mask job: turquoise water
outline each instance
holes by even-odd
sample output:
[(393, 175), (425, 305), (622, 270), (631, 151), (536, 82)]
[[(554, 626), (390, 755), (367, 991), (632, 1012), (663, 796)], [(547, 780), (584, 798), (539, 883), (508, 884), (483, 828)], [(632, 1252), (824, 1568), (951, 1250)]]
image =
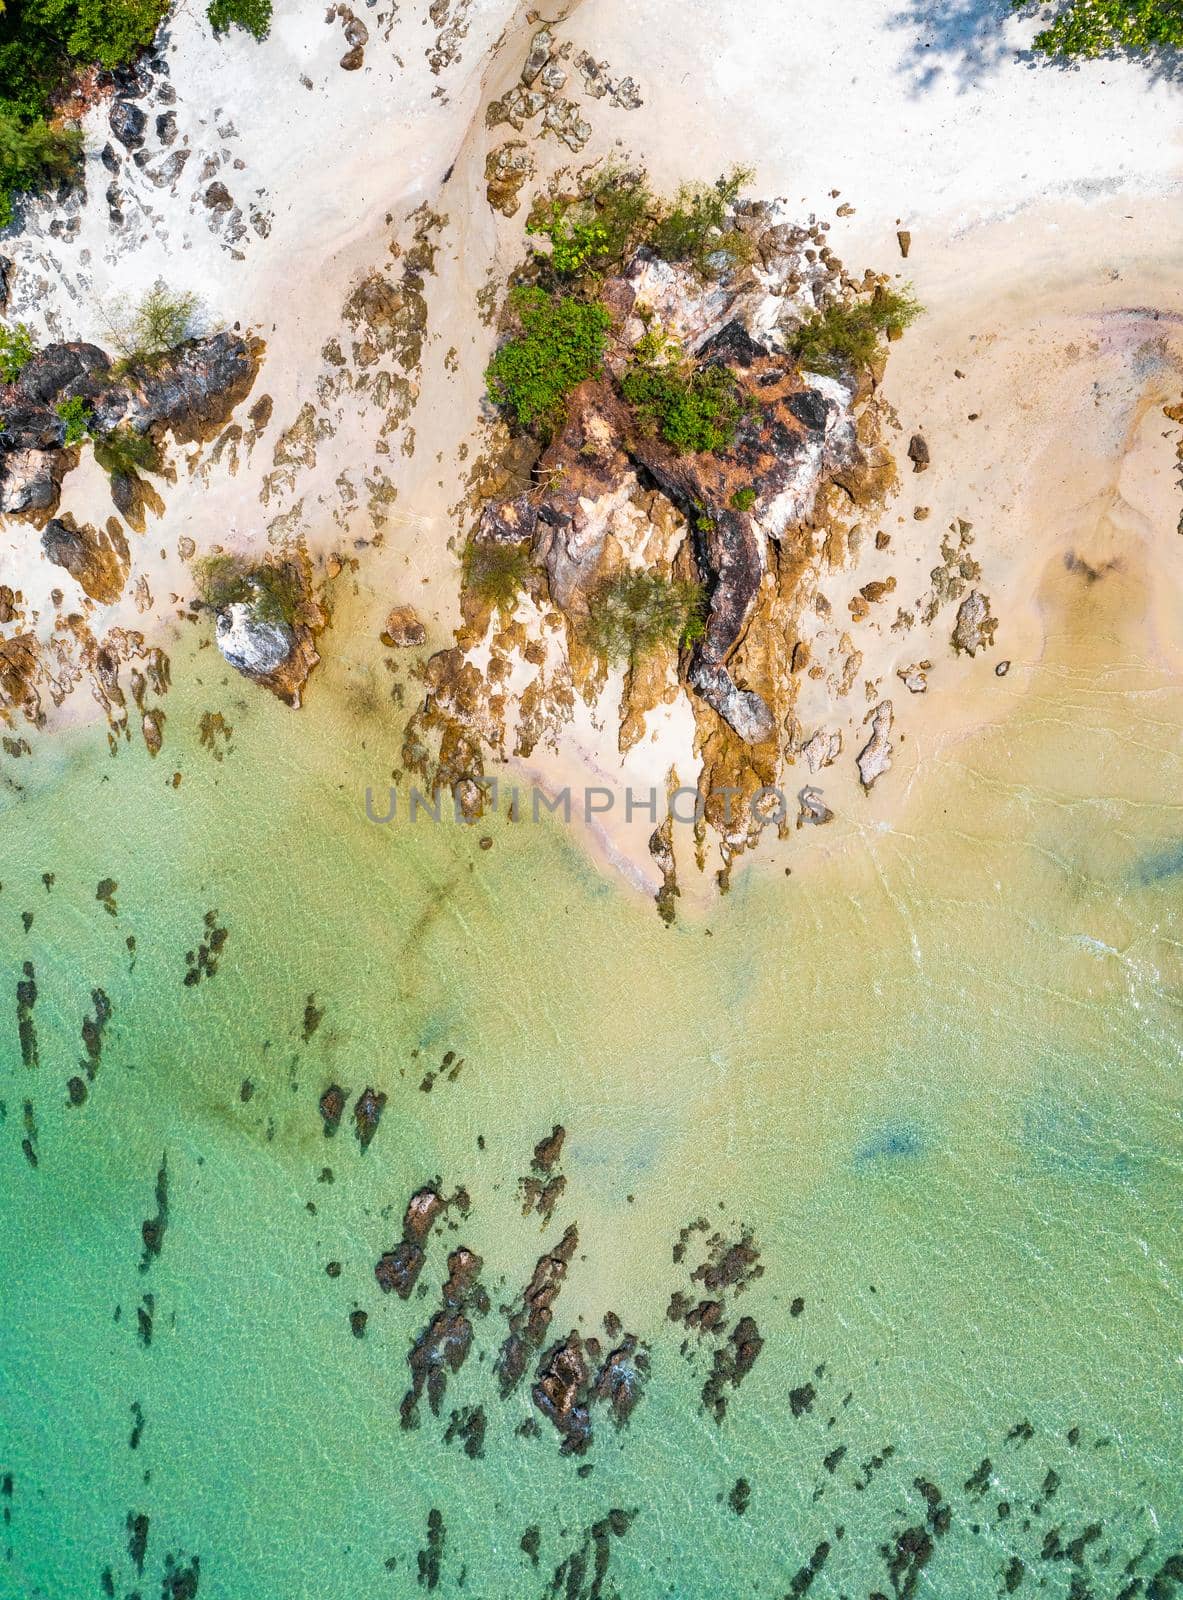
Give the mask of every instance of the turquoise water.
[[(0, 1595), (354, 1599), (382, 1595), (698, 1597), (904, 1594), (960, 1600), (1006, 1592), (1105, 1598), (1183, 1594), (1181, 1346), (1179, 750), (1183, 693), (1126, 614), (1132, 591), (1103, 585), (1056, 601), (1046, 659), (1003, 722), (939, 757), (915, 806), (890, 828), (837, 824), (827, 860), (798, 857), (792, 878), (740, 872), (729, 897), (667, 929), (558, 830), (492, 820), (475, 829), (367, 825), (360, 797), (394, 763), (400, 720), (374, 693), (365, 663), (330, 665), (297, 716), (179, 651), (162, 756), (81, 732), (5, 765), (0, 941), (7, 996), (0, 1019), (2, 1344), (0, 1348)], [(608, 1311), (649, 1347), (650, 1380), (625, 1429), (594, 1405), (591, 1449), (570, 1457), (523, 1385), (503, 1400), (492, 1364), (536, 1259), (574, 1222), (580, 1238), (548, 1338), (600, 1332)], [(763, 1273), (723, 1296), (729, 1330), (750, 1314), (764, 1345), (717, 1423), (700, 1398), (723, 1338), (697, 1337), (665, 1315), (675, 1289), (699, 1298), (700, 1232), (675, 1263), (679, 1230), (702, 1216), (731, 1243), (750, 1229)], [(478, 1252), (490, 1304), (439, 1411), (400, 1428), (410, 1343), (438, 1309), (449, 1250)], [(418, 1289), (407, 1303), (378, 1290), (372, 1267), (398, 1239), (407, 1198), (428, 1181), (471, 1197), (432, 1232)], [(375, 1140), (363, 1153), (348, 1122), (326, 1139), (316, 1101), (330, 1083), (389, 1095)], [(565, 1189), (548, 1224), (518, 1202), (535, 1142), (562, 1123)], [(99, 989), (111, 1008), (85, 1105), (68, 1104), (67, 1080), (84, 1073)], [(444, 1438), (452, 1412), (480, 1406), (486, 1423), (480, 1458)], [(32, 962), (37, 1065), (22, 1059), (16, 992)], [(224, 761), (199, 746), (197, 723), (215, 708), (235, 729)], [(216, 929), (214, 971), (186, 985), (187, 957)], [(136, 1516), (148, 1518), (141, 1573), (128, 1546)], [(164, 1216), (159, 1254), (145, 1256), (142, 1223)]]

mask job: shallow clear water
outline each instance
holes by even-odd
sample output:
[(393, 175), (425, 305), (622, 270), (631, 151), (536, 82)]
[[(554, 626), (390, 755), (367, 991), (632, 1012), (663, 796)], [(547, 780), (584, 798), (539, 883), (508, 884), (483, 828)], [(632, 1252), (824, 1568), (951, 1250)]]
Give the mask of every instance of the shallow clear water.
[[(1064, 1596), (1183, 1593), (1181, 1349), (1181, 684), (1157, 654), (1137, 581), (1049, 579), (1047, 655), (1007, 717), (935, 761), (895, 828), (840, 822), (788, 878), (744, 871), (713, 911), (666, 928), (555, 827), (368, 825), (361, 796), (396, 764), (399, 722), (369, 661), (331, 665), (296, 717), (196, 654), (177, 653), (161, 758), (82, 734), (5, 766), (0, 942), (8, 997), (0, 1027), (1, 1480), (0, 1596), (160, 1593), (168, 1573), (200, 1556), (200, 1594), (234, 1600), (459, 1594), (482, 1596), (996, 1595), (1005, 1585)], [(596, 1406), (589, 1453), (565, 1458), (549, 1422), (531, 1437), (529, 1382), (502, 1401), (492, 1369), (510, 1303), (570, 1222), (580, 1238), (551, 1334), (596, 1333), (608, 1311), (650, 1346), (650, 1383), (625, 1430)], [(701, 1249), (672, 1260), (680, 1229), (701, 1215), (731, 1240), (751, 1229), (764, 1272), (726, 1306), (757, 1321), (764, 1348), (717, 1423), (699, 1401), (716, 1347), (666, 1318)], [(437, 1309), (449, 1249), (477, 1250), (492, 1304), (439, 1412), (400, 1428), (409, 1343)], [(372, 1272), (415, 1188), (433, 1179), (472, 1198), (432, 1235), (418, 1292), (408, 1303), (380, 1293)], [(363, 1154), (348, 1123), (326, 1140), (316, 1102), (329, 1082), (390, 1095), (376, 1138)], [(547, 1227), (517, 1199), (534, 1144), (559, 1122), (567, 1187)], [(112, 1006), (86, 1105), (67, 1104), (97, 988)], [(22, 1061), (15, 993), (25, 960), (34, 968), (37, 1065)], [(443, 1438), (452, 1411), (480, 1405), (488, 1422), (481, 1459)], [(227, 935), (212, 975), (184, 984), (209, 911)], [(167, 1226), (158, 1255), (141, 1264), (161, 1162), (167, 1165)], [(198, 744), (198, 718), (216, 708), (235, 729), (223, 761)], [(130, 1559), (128, 1517), (149, 1518), (142, 1574)], [(324, 1017), (304, 1040), (308, 997)], [(116, 879), (113, 915), (94, 890)], [(151, 1344), (136, 1319), (152, 1296)]]

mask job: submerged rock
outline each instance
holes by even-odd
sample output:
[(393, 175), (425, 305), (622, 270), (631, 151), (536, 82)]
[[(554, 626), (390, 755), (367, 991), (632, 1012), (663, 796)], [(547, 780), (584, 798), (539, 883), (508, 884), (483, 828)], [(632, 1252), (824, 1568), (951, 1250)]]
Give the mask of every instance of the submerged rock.
[(449, 1275), (443, 1286), (441, 1308), (416, 1338), (408, 1354), (413, 1381), (400, 1406), (400, 1422), (403, 1429), (417, 1426), (419, 1401), (425, 1393), (433, 1414), (438, 1416), (447, 1385), (448, 1374), (456, 1374), (467, 1358), (474, 1337), (470, 1313), (484, 1315), (488, 1309), (488, 1297), (478, 1281), (483, 1262), (474, 1252), (462, 1246), (450, 1254), (448, 1261)]
[(368, 1086), (362, 1093), (355, 1104), (353, 1113), (357, 1137), (363, 1151), (368, 1147), (377, 1131), (383, 1109), (387, 1102), (387, 1095)]
[(347, 1091), (339, 1085), (334, 1083), (325, 1090), (319, 1101), (319, 1110), (323, 1121), (325, 1137), (331, 1137), (336, 1133), (345, 1110)]

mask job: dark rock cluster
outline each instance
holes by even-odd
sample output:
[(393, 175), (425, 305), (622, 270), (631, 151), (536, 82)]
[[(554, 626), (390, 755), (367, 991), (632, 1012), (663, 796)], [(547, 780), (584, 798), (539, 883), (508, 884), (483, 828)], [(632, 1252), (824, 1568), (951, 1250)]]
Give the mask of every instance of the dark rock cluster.
[(81, 399), (92, 416), (92, 430), (104, 434), (124, 425), (140, 433), (168, 429), (180, 443), (204, 439), (220, 428), (253, 385), (262, 351), (259, 342), (225, 331), (189, 341), (150, 362), (135, 363), (117, 375), (111, 357), (96, 345), (78, 341), (53, 344), (35, 354), (13, 384), (0, 385), (0, 511), (44, 522), (57, 508), (62, 479), (77, 458), (76, 449), (65, 445), (66, 425), (55, 409), (64, 402)]

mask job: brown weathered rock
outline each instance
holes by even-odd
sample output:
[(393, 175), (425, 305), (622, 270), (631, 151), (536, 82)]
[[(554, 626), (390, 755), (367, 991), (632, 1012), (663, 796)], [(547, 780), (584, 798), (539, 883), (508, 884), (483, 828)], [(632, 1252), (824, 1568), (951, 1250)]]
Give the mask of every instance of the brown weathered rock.
[(163, 730), (165, 715), (161, 710), (155, 709), (143, 713), (141, 721), (142, 734), (150, 756), (154, 757), (159, 754), (163, 741)]
[(535, 167), (525, 140), (509, 140), (489, 152), (485, 162), (486, 197), (491, 208), (507, 217), (513, 216), (520, 208), (520, 192), (523, 186), (533, 175)]
[(992, 645), (998, 620), (990, 615), (988, 597), (974, 589), (962, 602), (958, 610), (952, 641), (954, 650), (959, 653), (964, 652), (972, 656), (979, 650)]
[(920, 473), (927, 469), (930, 463), (930, 453), (928, 444), (920, 433), (914, 433), (911, 438), (907, 453), (913, 464), (914, 473)]
[(575, 1226), (569, 1226), (554, 1251), (539, 1258), (532, 1277), (516, 1307), (509, 1312), (509, 1332), (498, 1355), (495, 1366), (503, 1396), (508, 1396), (521, 1380), (532, 1354), (541, 1346), (553, 1317), (553, 1307), (578, 1243), (578, 1234)]
[(68, 572), (90, 598), (105, 604), (113, 603), (121, 595), (130, 567), (130, 551), (119, 524), (112, 519), (113, 531), (95, 529), (88, 524), (78, 525), (67, 515), (49, 520), (42, 537), (42, 548), (48, 559)]
[(418, 647), (426, 641), (426, 628), (411, 605), (400, 605), (392, 608), (387, 617), (385, 627), (381, 635), (381, 642), (388, 648)]

